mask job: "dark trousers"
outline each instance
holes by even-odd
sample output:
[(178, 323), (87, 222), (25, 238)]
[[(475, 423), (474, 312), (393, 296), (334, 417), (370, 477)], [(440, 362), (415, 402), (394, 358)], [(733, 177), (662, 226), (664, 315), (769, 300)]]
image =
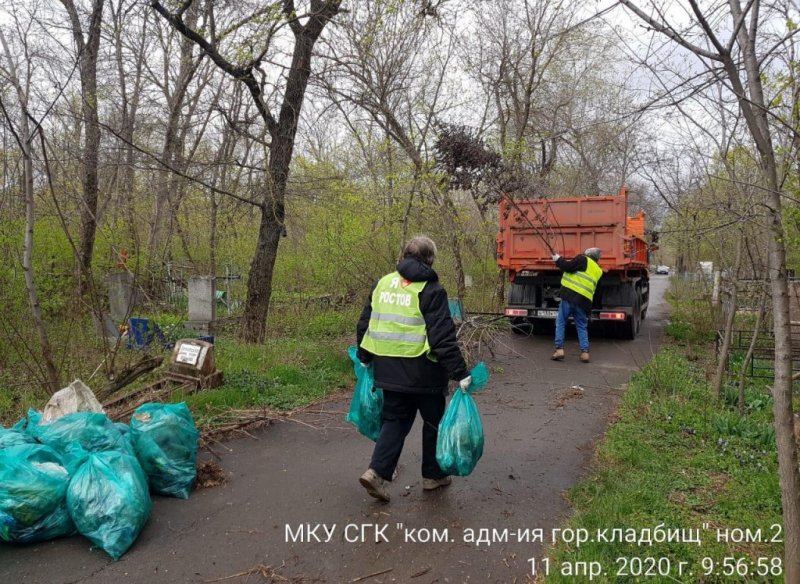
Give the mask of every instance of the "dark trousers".
[(389, 391), (384, 390), (384, 403), (381, 417), (382, 421), (381, 431), (373, 452), (370, 467), (385, 480), (391, 480), (403, 448), (405, 439), (412, 427), (418, 410), (423, 420), (422, 441), (422, 478), (438, 479), (445, 477), (436, 460), (436, 447), (439, 425), (445, 409), (445, 397), (443, 393), (430, 393), (420, 394)]

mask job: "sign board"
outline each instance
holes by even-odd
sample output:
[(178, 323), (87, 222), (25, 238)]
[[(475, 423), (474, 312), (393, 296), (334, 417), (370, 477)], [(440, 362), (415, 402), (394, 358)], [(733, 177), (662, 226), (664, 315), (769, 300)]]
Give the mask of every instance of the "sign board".
[(214, 345), (208, 341), (193, 339), (182, 339), (177, 341), (171, 356), (171, 361), (168, 374), (179, 380), (191, 379), (206, 387), (215, 387), (221, 384), (222, 380), (221, 373), (216, 371), (214, 355)]
[(202, 350), (202, 347), (197, 345), (182, 343), (178, 350), (178, 354), (175, 360), (178, 363), (182, 363), (192, 365), (197, 365), (198, 359)]

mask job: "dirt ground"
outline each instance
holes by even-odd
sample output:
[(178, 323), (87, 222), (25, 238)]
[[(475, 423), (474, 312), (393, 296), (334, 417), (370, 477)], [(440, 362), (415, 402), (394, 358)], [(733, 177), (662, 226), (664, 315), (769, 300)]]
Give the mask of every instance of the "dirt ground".
[[(660, 343), (666, 310), (662, 300), (667, 278), (654, 276), (650, 312), (636, 341), (592, 338), (592, 364), (579, 363), (576, 337), (568, 338), (566, 361), (559, 363), (549, 361), (553, 341), (546, 337), (503, 336), (495, 358), (489, 364), (494, 374), (486, 390), (476, 395), (486, 434), (484, 455), (472, 476), (454, 479), (451, 487), (431, 493), (421, 490), (420, 424), (418, 420), (407, 441), (398, 477), (390, 487), (392, 502), (384, 505), (367, 496), (357, 480), (368, 462), (373, 444), (342, 421), (348, 402), (330, 402), (308, 413), (310, 426), (296, 421), (279, 422), (253, 435), (214, 446), (228, 479), (222, 486), (195, 492), (188, 501), (156, 497), (151, 518), (133, 548), (117, 563), (79, 537), (25, 547), (0, 546), (0, 582), (22, 584), (228, 582), (314, 582), (510, 583), (531, 581), (529, 558), (542, 556), (542, 544), (509, 541), (480, 546), (463, 541), (467, 530), (544, 529), (546, 534), (570, 513), (564, 494), (589, 469), (595, 442), (603, 435), (628, 376), (650, 358)], [(446, 535), (444, 542), (429, 540), (434, 531)]]

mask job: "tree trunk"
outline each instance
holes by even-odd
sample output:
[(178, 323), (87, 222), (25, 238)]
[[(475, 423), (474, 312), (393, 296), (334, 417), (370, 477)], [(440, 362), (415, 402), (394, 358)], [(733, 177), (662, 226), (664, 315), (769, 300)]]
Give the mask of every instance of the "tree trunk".
[(736, 315), (738, 296), (738, 284), (739, 274), (742, 258), (744, 234), (740, 232), (740, 236), (738, 240), (735, 263), (733, 270), (733, 275), (731, 299), (729, 312), (727, 316), (724, 330), (722, 346), (718, 357), (718, 361), (715, 374), (712, 385), (714, 397), (718, 402), (721, 397), (723, 381), (731, 343), (732, 333)]
[(272, 289), (272, 280), (279, 242), (283, 227), (283, 203), (267, 206), (261, 209), (261, 219), (255, 253), (250, 268), (247, 287), (247, 294), (242, 323), (241, 334), (244, 341), (255, 343), (260, 343), (265, 340), (266, 328), (266, 322)]
[(311, 59), (314, 45), (328, 20), (338, 12), (338, 2), (329, 2), (325, 14), (317, 14), (304, 26), (294, 25), (295, 43), (292, 62), (287, 79), (284, 97), (277, 125), (273, 130), (269, 151), (268, 181), (266, 202), (261, 209), (261, 220), (257, 245), (248, 280), (247, 298), (242, 326), (242, 336), (245, 341), (259, 343), (265, 341), (266, 323), (272, 289), (273, 272), (280, 238), (285, 232), (285, 194), (296, 133), (305, 92), (311, 71)]
[(446, 192), (442, 194), (442, 207), (447, 218), (444, 222), (449, 235), (453, 255), (453, 259), (455, 270), (457, 290), (457, 297), (463, 304), (466, 292), (465, 277), (458, 233), (459, 218), (456, 210), (449, 197), (449, 193)]
[(135, 208), (135, 184), (136, 172), (135, 168), (136, 154), (133, 144), (138, 110), (142, 88), (142, 79), (145, 58), (147, 54), (146, 41), (148, 14), (144, 12), (141, 32), (138, 39), (138, 45), (134, 47), (135, 65), (132, 77), (132, 89), (129, 89), (128, 80), (131, 75), (126, 71), (123, 52), (125, 46), (123, 34), (126, 25), (125, 0), (117, 0), (117, 5), (113, 1), (110, 6), (113, 17), (114, 56), (120, 85), (120, 103), (119, 108), (121, 120), (119, 134), (122, 139), (121, 163), (123, 165), (119, 190), (119, 201), (126, 220), (130, 246), (136, 246), (139, 239)]
[[(33, 238), (35, 219), (35, 205), (33, 175), (30, 147), (28, 146), (23, 153), (25, 182), (24, 187), (26, 207), (26, 226), (22, 261), (27, 293), (33, 322), (39, 337), (41, 352), (46, 371), (48, 388), (52, 393), (61, 388), (60, 378), (47, 332), (44, 323), (38, 297), (32, 265), (33, 243)], [(25, 140), (29, 139), (29, 131), (27, 127), (22, 131)], [(23, 125), (28, 126), (27, 118)]]
[[(792, 346), (785, 241), (782, 217), (782, 194), (777, 175), (777, 165), (769, 127), (757, 59), (750, 45), (743, 48), (748, 76), (749, 99), (761, 107), (753, 108), (750, 116), (745, 116), (758, 148), (762, 175), (769, 194), (767, 207), (771, 234), (768, 246), (768, 262), (771, 286), (775, 343), (774, 364), (773, 407), (785, 532), (784, 555), (785, 582), (800, 582), (800, 473), (794, 437), (794, 428), (792, 402)], [(742, 89), (738, 94), (741, 103), (747, 94)]]
[(794, 440), (794, 428), (792, 402), (792, 362), (791, 331), (783, 229), (781, 219), (781, 201), (776, 182), (770, 181), (769, 187), (772, 193), (772, 235), (769, 239), (769, 264), (773, 309), (773, 323), (775, 338), (775, 377), (772, 390), (774, 421), (776, 436), (785, 536), (784, 546), (785, 582), (800, 582), (800, 472), (798, 468), (797, 450)]
[[(759, 154), (760, 172), (767, 194), (767, 205), (770, 233), (768, 248), (768, 264), (770, 276), (775, 344), (774, 363), (773, 406), (785, 535), (784, 546), (784, 573), (786, 582), (800, 582), (800, 474), (794, 437), (792, 401), (792, 349), (785, 239), (782, 217), (782, 195), (775, 154), (761, 79), (762, 71), (755, 49), (755, 40), (746, 26), (741, 26), (738, 33), (738, 42), (742, 53), (747, 85), (746, 89), (741, 79), (737, 65), (729, 54), (722, 62), (729, 77), (744, 117)], [(732, 15), (736, 20), (742, 16), (739, 0), (730, 0)], [(757, 23), (759, 4), (753, 7), (752, 23)]]
[(213, 190), (210, 194), (210, 212), (209, 235), (209, 274), (215, 275), (217, 271), (217, 259), (216, 255), (217, 237), (217, 226), (218, 202), (216, 197), (216, 193)]
[(78, 54), (80, 69), (82, 104), (82, 117), (84, 128), (83, 169), (82, 173), (83, 193), (80, 215), (80, 229), (78, 249), (77, 292), (80, 298), (87, 290), (87, 280), (91, 278), (91, 269), (97, 226), (98, 190), (98, 170), (100, 135), (98, 120), (97, 69), (104, 0), (94, 0), (91, 12), (87, 38), (84, 37), (79, 15), (73, 0), (60, 0), (67, 11)]

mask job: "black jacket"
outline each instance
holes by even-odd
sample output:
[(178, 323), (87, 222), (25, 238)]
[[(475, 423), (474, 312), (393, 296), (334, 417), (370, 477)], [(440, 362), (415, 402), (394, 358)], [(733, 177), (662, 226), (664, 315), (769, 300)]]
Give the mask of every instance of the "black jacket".
[(439, 282), (437, 273), (429, 266), (413, 258), (405, 258), (397, 264), (397, 271), (406, 279), (412, 281), (426, 281), (427, 283), (419, 295), (420, 309), (426, 322), (426, 332), (431, 352), (439, 361), (434, 362), (424, 355), (413, 358), (374, 356), (360, 346), (368, 327), (372, 311), (370, 294), (357, 325), (358, 358), (365, 363), (374, 363), (375, 386), (385, 390), (413, 393), (447, 392), (448, 379), (460, 380), (470, 375), (457, 343), (455, 327), (450, 314), (446, 292)]
[[(562, 286), (559, 293), (561, 298), (568, 301), (571, 304), (579, 308), (588, 316), (590, 316), (592, 307), (592, 301), (584, 296), (568, 288)], [(562, 256), (556, 261), (556, 265), (561, 271), (570, 273), (581, 272), (585, 272), (588, 264), (586, 255), (581, 254), (570, 260), (565, 260)]]

